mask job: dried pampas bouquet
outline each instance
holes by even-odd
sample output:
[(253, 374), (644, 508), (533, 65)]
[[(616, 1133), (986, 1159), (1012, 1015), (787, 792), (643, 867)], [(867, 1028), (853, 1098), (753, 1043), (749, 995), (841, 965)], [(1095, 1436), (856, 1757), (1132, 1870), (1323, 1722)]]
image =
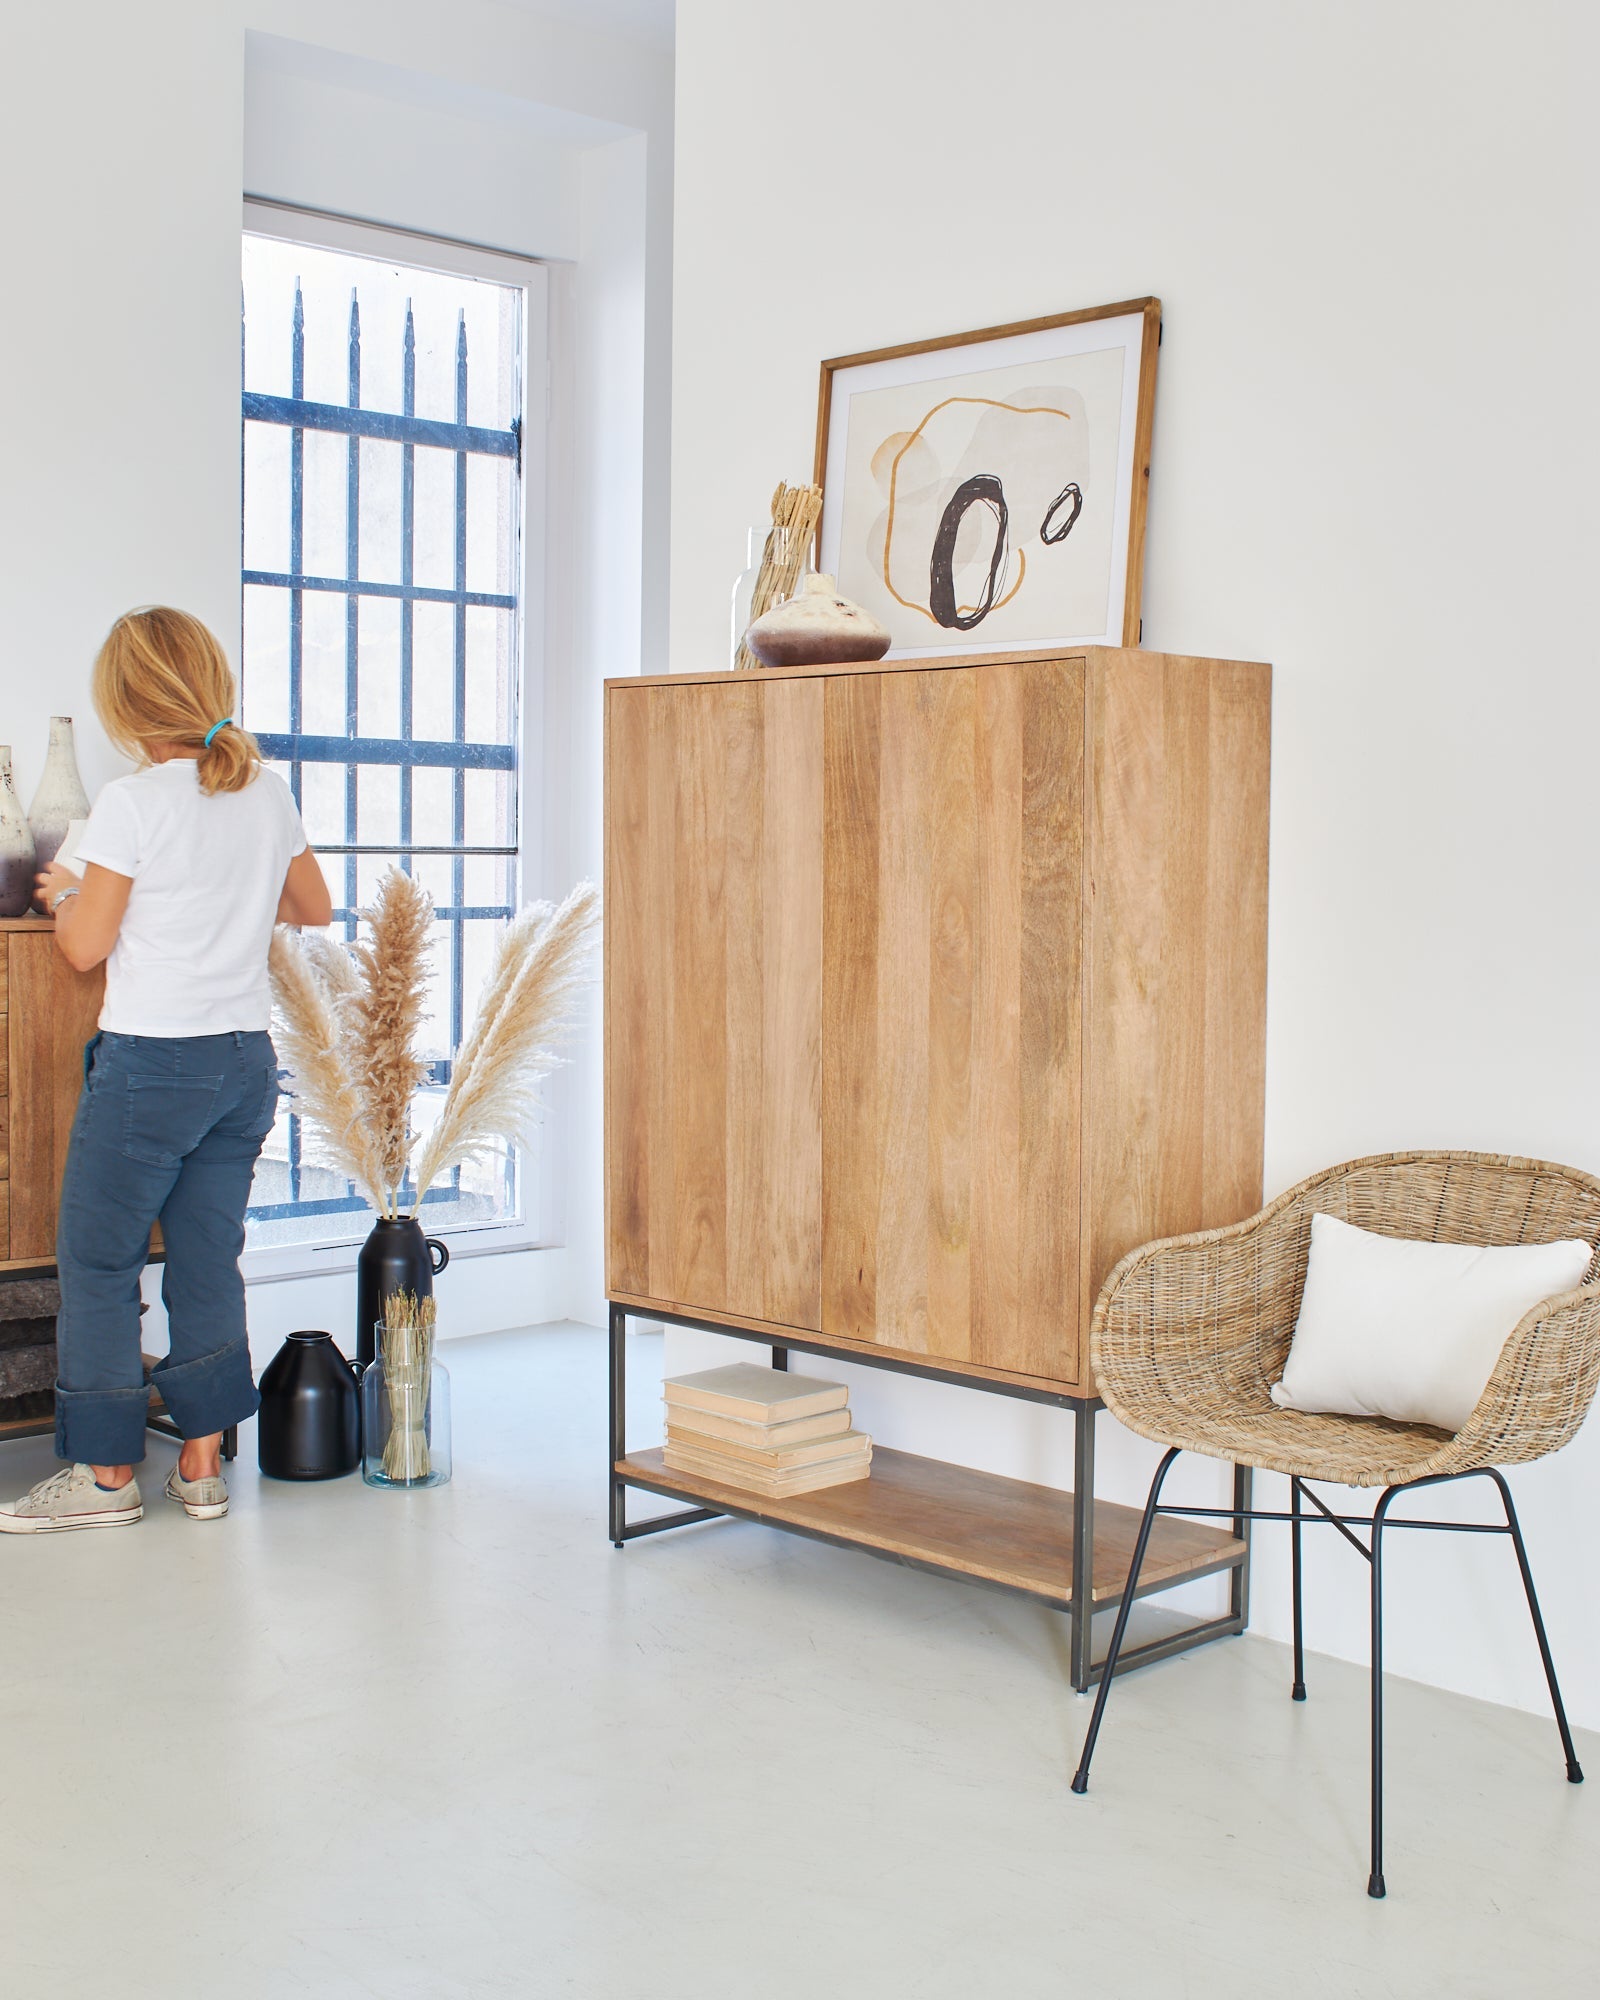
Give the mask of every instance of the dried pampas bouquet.
[(397, 1217), (403, 1189), (414, 1214), (432, 1183), (451, 1169), (529, 1136), (538, 1110), (537, 1083), (559, 1061), (556, 1046), (570, 1022), (600, 906), (594, 887), (580, 882), (560, 906), (528, 905), (502, 934), (473, 1025), (458, 1052), (440, 1114), (422, 1149), (411, 1189), (404, 1189), (416, 1142), (411, 1120), (412, 1102), (430, 1067), (416, 1047), (426, 994), (433, 901), (414, 880), (396, 867), (385, 874), (372, 905), (361, 912), (367, 935), (354, 946), (280, 927), (271, 952), (278, 1054), (290, 1074), (290, 1092), (330, 1165), (345, 1173), (383, 1217)]

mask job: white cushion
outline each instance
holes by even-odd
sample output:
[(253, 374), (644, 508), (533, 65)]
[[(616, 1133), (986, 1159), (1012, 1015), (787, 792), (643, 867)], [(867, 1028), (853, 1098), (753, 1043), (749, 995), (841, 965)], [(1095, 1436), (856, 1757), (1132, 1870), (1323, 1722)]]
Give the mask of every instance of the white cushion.
[(1509, 1335), (1533, 1306), (1582, 1284), (1594, 1247), (1580, 1240), (1496, 1247), (1397, 1239), (1361, 1229), (1319, 1212), (1312, 1217), (1310, 1257), (1305, 1288), (1283, 1378), (1270, 1392), (1277, 1406), (1306, 1412), (1385, 1417), (1458, 1431), (1476, 1406)]

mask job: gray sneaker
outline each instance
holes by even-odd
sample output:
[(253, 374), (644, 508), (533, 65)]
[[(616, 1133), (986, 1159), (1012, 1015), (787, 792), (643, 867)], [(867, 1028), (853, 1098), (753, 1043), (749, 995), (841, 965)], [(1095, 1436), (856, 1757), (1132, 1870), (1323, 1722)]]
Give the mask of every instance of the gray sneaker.
[(79, 1463), (65, 1468), (35, 1485), (23, 1498), (0, 1504), (0, 1533), (28, 1533), (130, 1525), (142, 1519), (142, 1501), (136, 1477), (119, 1489), (109, 1491), (99, 1486), (89, 1465)]
[(165, 1488), (166, 1497), (182, 1505), (189, 1518), (200, 1520), (219, 1519), (228, 1512), (229, 1498), (225, 1481), (220, 1475), (191, 1481), (184, 1478), (176, 1466), (169, 1475)]

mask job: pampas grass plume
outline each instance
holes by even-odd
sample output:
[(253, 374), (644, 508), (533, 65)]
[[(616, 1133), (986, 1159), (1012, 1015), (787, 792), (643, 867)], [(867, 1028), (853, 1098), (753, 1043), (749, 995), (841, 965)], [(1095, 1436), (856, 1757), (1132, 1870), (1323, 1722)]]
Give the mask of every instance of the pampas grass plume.
[(385, 1193), (382, 1162), (375, 1145), (362, 1094), (344, 1054), (336, 1005), (304, 940), (295, 931), (280, 927), (273, 936), (269, 961), (278, 1015), (276, 1041), (279, 1057), (292, 1075), (291, 1094), (332, 1165), (357, 1185), (376, 1208), (384, 1209)]
[[(369, 936), (353, 946), (280, 927), (273, 939), (271, 962), (280, 1056), (292, 1076), (292, 1094), (335, 1167), (357, 1184), (381, 1215), (394, 1217), (414, 1146), (410, 1108), (430, 1066), (416, 1049), (426, 998), (433, 907), (430, 897), (410, 876), (391, 868), (364, 916)], [(473, 1023), (452, 1066), (452, 1081), (416, 1168), (416, 1203), (442, 1174), (529, 1135), (539, 1110), (538, 1082), (559, 1061), (555, 1045), (569, 1025), (599, 910), (598, 892), (581, 882), (558, 908), (538, 902), (519, 913), (500, 937)]]
[(342, 1003), (353, 1072), (366, 1108), (388, 1198), (383, 1212), (393, 1216), (411, 1152), (410, 1106), (430, 1067), (415, 1046), (426, 998), (433, 904), (424, 888), (399, 868), (390, 868), (383, 877), (372, 905), (364, 912), (370, 935), (351, 950), (360, 979)]
[(527, 1138), (539, 1112), (538, 1082), (559, 1061), (555, 1045), (569, 1026), (600, 905), (594, 886), (580, 882), (557, 910), (538, 904), (523, 912), (502, 938), (473, 1029), (462, 1046), (440, 1116), (424, 1145), (416, 1174), (418, 1203), (439, 1175), (508, 1143)]

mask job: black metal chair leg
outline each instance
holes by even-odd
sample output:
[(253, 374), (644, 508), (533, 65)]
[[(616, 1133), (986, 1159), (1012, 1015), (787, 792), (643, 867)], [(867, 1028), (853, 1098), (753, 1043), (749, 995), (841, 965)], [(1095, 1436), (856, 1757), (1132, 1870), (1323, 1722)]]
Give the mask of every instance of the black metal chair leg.
[(235, 1460), (237, 1456), (237, 1426), (227, 1426), (221, 1434), (220, 1456), (226, 1463)]
[(1291, 1696), (1294, 1701), (1305, 1701), (1303, 1629), (1301, 1485), (1298, 1477), (1290, 1477), (1291, 1521), (1292, 1622), (1293, 1634), (1293, 1678)]
[(1381, 1539), (1388, 1506), (1401, 1488), (1386, 1488), (1373, 1513), (1370, 1552), (1371, 1628), (1371, 1857), (1367, 1894), (1379, 1900), (1387, 1894), (1383, 1868), (1383, 1696)]
[(1087, 1792), (1089, 1768), (1133, 1604), (1163, 1482), (1171, 1466), (1180, 1454), (1180, 1447), (1173, 1446), (1165, 1453), (1154, 1475), (1141, 1522), (1108, 1653), (1102, 1667), (1099, 1688), (1071, 1790), (1079, 1796)]
[(1525, 1546), (1507, 1481), (1497, 1469), (1488, 1468), (1490, 1475), (1499, 1489), (1518, 1562), (1564, 1753), (1568, 1782), (1583, 1783), (1583, 1772), (1577, 1760)]

